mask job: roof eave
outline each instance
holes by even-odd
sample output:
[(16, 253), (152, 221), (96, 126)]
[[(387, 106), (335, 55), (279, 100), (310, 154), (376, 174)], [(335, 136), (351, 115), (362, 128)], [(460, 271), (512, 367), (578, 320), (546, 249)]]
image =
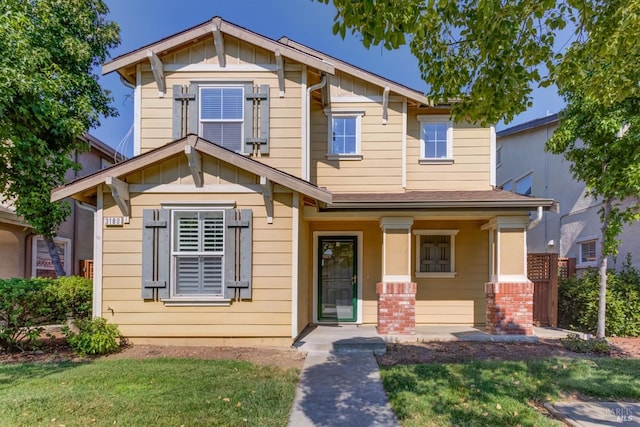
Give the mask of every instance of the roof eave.
[(409, 202), (403, 201), (375, 202), (335, 202), (326, 206), (323, 210), (334, 210), (357, 209), (371, 210), (375, 209), (386, 210), (434, 209), (435, 210), (458, 209), (472, 210), (473, 209), (510, 209), (533, 210), (542, 207), (546, 210), (550, 209), (554, 202), (549, 199), (537, 199), (530, 201), (459, 201), (417, 202), (413, 201)]

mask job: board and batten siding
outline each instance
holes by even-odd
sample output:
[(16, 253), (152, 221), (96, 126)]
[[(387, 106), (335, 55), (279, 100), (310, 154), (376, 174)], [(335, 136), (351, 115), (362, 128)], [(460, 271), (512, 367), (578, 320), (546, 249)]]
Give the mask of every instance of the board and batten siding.
[[(261, 344), (290, 343), (291, 330), (292, 212), (292, 193), (277, 185), (274, 191), (274, 224), (268, 224), (262, 194), (252, 192), (226, 193), (131, 193), (131, 205), (132, 213), (130, 223), (120, 227), (103, 227), (103, 295), (102, 315), (111, 323), (118, 324), (122, 334), (137, 343), (225, 343), (228, 337), (235, 337), (248, 343)], [(217, 307), (195, 306), (166, 306), (161, 302), (144, 301), (141, 297), (142, 225), (142, 210), (160, 208), (163, 202), (216, 201), (234, 201), (237, 208), (250, 208), (253, 212), (253, 235), (252, 300), (232, 302), (230, 306)], [(110, 194), (104, 193), (104, 216), (122, 216)], [(128, 180), (130, 184), (140, 183), (132, 174)], [(216, 180), (207, 174), (204, 182)], [(238, 172), (238, 177), (245, 174)]]
[(421, 114), (426, 114), (421, 110), (409, 109), (407, 116), (407, 190), (490, 190), (490, 167), (491, 157), (490, 128), (483, 127), (466, 123), (453, 123), (453, 164), (420, 164), (420, 123), (416, 117)]
[[(488, 245), (489, 233), (480, 229), (483, 222), (479, 221), (416, 221), (413, 225), (413, 230), (443, 230), (454, 229), (459, 231), (455, 238), (455, 258), (456, 274), (455, 278), (413, 278), (417, 284), (416, 307), (416, 325), (442, 324), (484, 325), (486, 310), (484, 285), (488, 280), (489, 272)], [(412, 236), (412, 271), (416, 271), (415, 262), (415, 236)]]
[(301, 161), (302, 80), (302, 67), (298, 64), (285, 64), (285, 96), (280, 98), (277, 73), (266, 69), (262, 70), (251, 68), (240, 70), (236, 67), (255, 65), (274, 66), (275, 58), (272, 53), (225, 35), (225, 51), (227, 68), (203, 71), (188, 71), (189, 65), (216, 65), (218, 61), (212, 39), (206, 40), (162, 57), (164, 63), (174, 68), (183, 66), (186, 70), (172, 71), (165, 71), (165, 77), (167, 93), (160, 99), (154, 77), (148, 64), (141, 65), (141, 139), (140, 144), (142, 153), (164, 145), (172, 141), (173, 85), (189, 85), (190, 81), (231, 82), (252, 82), (256, 86), (266, 84), (270, 86), (270, 153), (259, 158), (261, 162), (300, 177)]

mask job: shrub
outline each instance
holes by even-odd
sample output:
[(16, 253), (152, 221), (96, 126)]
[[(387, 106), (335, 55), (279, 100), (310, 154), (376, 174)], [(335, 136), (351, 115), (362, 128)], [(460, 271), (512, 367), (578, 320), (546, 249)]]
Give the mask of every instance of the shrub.
[[(632, 266), (630, 256), (628, 256), (619, 273), (612, 270), (607, 273), (607, 294), (606, 333), (611, 336), (640, 336), (640, 272)], [(597, 270), (588, 270), (579, 278), (572, 278), (561, 280), (559, 284), (558, 298), (559, 326), (569, 328), (589, 333), (595, 333), (597, 326), (599, 291), (599, 276)]]
[(116, 324), (108, 324), (104, 318), (94, 318), (92, 319), (80, 319), (75, 322), (79, 330), (78, 334), (65, 327), (64, 332), (67, 337), (68, 342), (75, 354), (82, 356), (89, 355), (97, 355), (117, 352), (120, 347), (120, 343), (121, 335)]
[(61, 277), (52, 282), (47, 288), (47, 292), (51, 293), (52, 299), (55, 303), (56, 320), (59, 324), (65, 322), (69, 316), (78, 319), (83, 319), (91, 317), (92, 303), (92, 280), (76, 276), (69, 276), (67, 277)]
[(571, 333), (565, 338), (561, 339), (563, 346), (569, 350), (579, 353), (583, 353), (610, 354), (612, 348), (606, 339), (581, 339), (578, 334)]
[(43, 278), (31, 278), (27, 279), (15, 278), (13, 279), (0, 280), (0, 347), (10, 351), (17, 349), (24, 350), (35, 345), (43, 329), (41, 325), (47, 324), (54, 314), (54, 308), (55, 304), (50, 294), (45, 289), (52, 284), (52, 280)]

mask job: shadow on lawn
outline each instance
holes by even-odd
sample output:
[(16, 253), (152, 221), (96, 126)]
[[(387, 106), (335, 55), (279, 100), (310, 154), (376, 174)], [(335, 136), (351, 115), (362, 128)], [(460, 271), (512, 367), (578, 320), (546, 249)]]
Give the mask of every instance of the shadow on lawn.
[(12, 363), (0, 364), (0, 389), (10, 387), (18, 381), (24, 381), (34, 379), (41, 379), (47, 376), (70, 370), (86, 363), (78, 363), (67, 361), (55, 363), (28, 362), (24, 363)]

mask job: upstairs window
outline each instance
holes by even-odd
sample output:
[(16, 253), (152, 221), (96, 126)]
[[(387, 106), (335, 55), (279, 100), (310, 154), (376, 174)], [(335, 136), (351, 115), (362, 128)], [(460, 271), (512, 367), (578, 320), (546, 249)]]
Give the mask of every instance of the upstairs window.
[(516, 192), (519, 194), (527, 196), (531, 196), (532, 194), (532, 174), (528, 174), (516, 182)]
[(364, 113), (356, 113), (350, 112), (348, 113), (332, 112), (330, 116), (329, 124), (328, 159), (347, 159), (358, 160), (362, 158), (361, 151), (361, 118)]
[(452, 122), (445, 116), (437, 116), (421, 115), (417, 117), (420, 122), (420, 163), (453, 163), (453, 129)]
[(203, 138), (213, 142), (231, 150), (238, 152), (242, 151), (244, 110), (244, 91), (243, 87), (206, 87), (200, 87), (200, 109), (199, 107), (200, 134)]
[(507, 191), (512, 191), (513, 184), (512, 180), (509, 180), (507, 181), (498, 188), (502, 188), (500, 189)]

